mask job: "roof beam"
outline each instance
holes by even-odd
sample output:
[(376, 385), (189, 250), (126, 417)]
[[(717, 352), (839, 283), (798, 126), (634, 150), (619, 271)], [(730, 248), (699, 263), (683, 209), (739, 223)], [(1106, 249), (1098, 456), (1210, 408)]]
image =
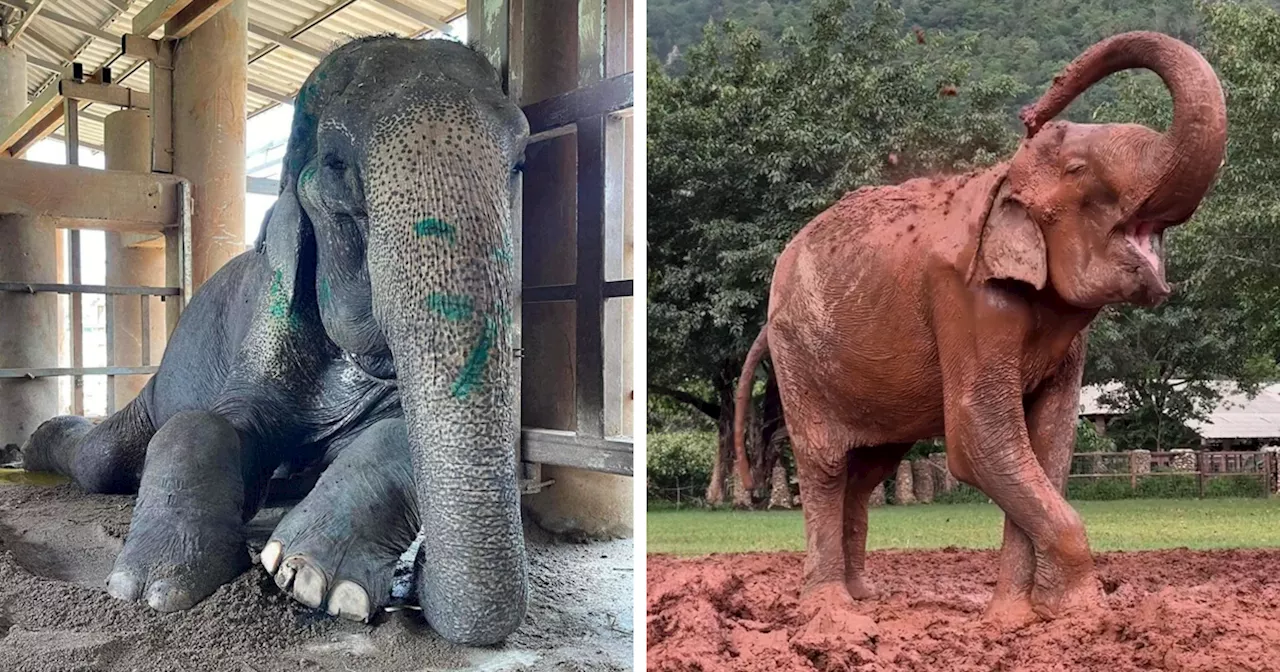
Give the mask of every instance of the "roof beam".
[(72, 80), (64, 80), (58, 84), (64, 98), (102, 103), (124, 108), (150, 109), (150, 95), (144, 92), (134, 91), (125, 87), (111, 84), (79, 82)]
[(294, 101), (293, 97), (286, 94), (282, 94), (250, 82), (246, 84), (248, 91), (255, 94), (283, 104), (292, 105)]
[[(60, 24), (99, 38), (114, 42), (118, 41), (119, 37), (83, 21), (62, 15), (51, 10), (45, 9), (40, 12), (40, 18)], [(32, 12), (31, 6), (20, 0), (0, 0), (0, 4), (10, 6), (24, 12)]]
[(154, 0), (144, 8), (133, 18), (131, 32), (138, 35), (149, 36), (190, 4), (194, 0)]
[(292, 38), (275, 32), (254, 22), (250, 21), (248, 24), (248, 32), (257, 36), (274, 42), (280, 45), (313, 57), (317, 59), (322, 59), (326, 54), (326, 52), (304, 44)]
[(188, 36), (219, 11), (230, 4), (233, 0), (195, 0), (182, 10), (165, 25), (165, 38), (182, 38)]
[(35, 17), (47, 0), (34, 0), (23, 12), (22, 16), (10, 31), (7, 43), (12, 45), (30, 25), (31, 20)]
[(447, 35), (453, 35), (452, 27), (436, 18), (429, 16), (421, 11), (403, 4), (397, 0), (369, 0), (373, 3), (403, 15)]

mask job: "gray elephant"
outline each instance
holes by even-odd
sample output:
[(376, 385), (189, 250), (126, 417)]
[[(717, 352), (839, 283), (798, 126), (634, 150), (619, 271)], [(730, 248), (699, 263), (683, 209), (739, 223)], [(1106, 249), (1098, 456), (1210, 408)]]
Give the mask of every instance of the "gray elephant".
[(197, 291), (175, 331), (156, 375), (131, 404), (96, 426), (84, 418), (63, 416), (40, 425), (23, 450), (26, 468), (64, 473), (91, 493), (139, 493), (128, 536), (107, 583), (110, 594), (164, 611), (188, 609), (248, 567), (243, 524), (263, 505), (271, 475), (279, 468), (321, 465), (325, 469), (311, 493), (281, 521), (261, 555), (264, 567), (301, 603), (364, 621), (388, 600), (394, 565), (421, 529), (425, 534), (417, 565), (418, 600), (429, 623), (448, 640), (469, 645), (500, 642), (522, 622), (527, 605), (527, 568), (513, 448), (517, 438), (511, 315), (515, 292), (510, 224), (514, 180), (527, 142), (528, 125), (520, 110), (504, 96), (496, 70), (474, 51), (455, 42), (374, 37), (351, 42), (328, 54), (298, 94), (278, 199), (254, 248), (231, 261)]

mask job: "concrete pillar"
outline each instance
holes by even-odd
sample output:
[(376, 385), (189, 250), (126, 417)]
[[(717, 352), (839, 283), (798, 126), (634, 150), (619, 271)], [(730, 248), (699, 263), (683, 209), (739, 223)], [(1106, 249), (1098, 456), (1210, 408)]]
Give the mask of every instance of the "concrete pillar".
[(0, 46), (0, 128), (5, 125), (23, 111), (27, 103), (27, 87), (26, 68), (27, 62), (25, 53), (13, 47)]
[(191, 181), (194, 206), (192, 217), (192, 281), (198, 288), (225, 263), (244, 251), (245, 179), (245, 131), (247, 68), (247, 0), (235, 0), (175, 45), (173, 78), (173, 111), (174, 173)]
[[(105, 236), (105, 278), (108, 285), (147, 286), (163, 286), (165, 282), (165, 256), (163, 235), (107, 232)], [(163, 354), (166, 332), (164, 305), (157, 298), (122, 295), (113, 298), (114, 342), (114, 366), (143, 366), (142, 347), (142, 300), (148, 302), (150, 358), (149, 365), (158, 365)], [(104, 123), (105, 169), (147, 172), (151, 169), (150, 120), (147, 111), (129, 109), (115, 112), (107, 116)], [(116, 380), (116, 408), (122, 408), (136, 397), (151, 376), (118, 376)]]
[[(0, 364), (0, 368), (57, 367), (57, 298), (53, 293), (27, 294), (0, 292)], [(57, 259), (55, 230), (34, 218), (0, 214), (0, 281), (57, 282)], [(56, 378), (35, 379), (0, 379), (0, 454), (13, 455), (13, 446), (21, 446), (40, 423), (56, 415), (58, 408), (58, 391)], [(0, 47), (0, 128), (23, 111), (27, 103), (26, 55), (12, 47)]]
[[(0, 368), (40, 368), (57, 366), (57, 296), (51, 293), (31, 294), (0, 291)], [(0, 280), (52, 283), (57, 281), (55, 230), (36, 218), (13, 215), (0, 215)], [(40, 423), (55, 416), (58, 411), (58, 387), (56, 378), (0, 379), (0, 453), (23, 444)]]

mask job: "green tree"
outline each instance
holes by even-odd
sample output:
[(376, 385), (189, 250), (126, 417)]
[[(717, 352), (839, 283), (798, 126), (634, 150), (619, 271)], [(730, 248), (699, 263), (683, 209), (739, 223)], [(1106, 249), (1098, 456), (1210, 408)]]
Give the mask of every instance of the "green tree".
[[(1280, 217), (1280, 113), (1280, 14), (1264, 4), (1216, 2), (1195, 5), (1202, 24), (1199, 46), (1219, 75), (1227, 98), (1229, 126), (1227, 158), (1216, 185), (1191, 221), (1168, 233), (1168, 276), (1178, 289), (1174, 297), (1159, 308), (1114, 307), (1094, 324), (1086, 378), (1092, 382), (1115, 381), (1122, 385), (1102, 399), (1124, 414), (1115, 424), (1114, 438), (1122, 448), (1170, 448), (1195, 439), (1185, 423), (1206, 417), (1225, 390), (1218, 380), (1230, 380), (1246, 392), (1254, 392), (1260, 383), (1277, 378), (1276, 356), (1280, 349), (1280, 250), (1275, 226)], [(1120, 78), (1118, 100), (1095, 110), (1093, 116), (1106, 121), (1139, 121), (1157, 128), (1168, 127), (1172, 105), (1158, 78), (1129, 76)]]
[[(768, 283), (775, 257), (797, 230), (846, 192), (858, 186), (899, 181), (911, 176), (990, 163), (1007, 151), (1018, 136), (1010, 130), (1009, 100), (1022, 90), (1016, 79), (1000, 75), (974, 76), (967, 55), (971, 43), (929, 34), (923, 41), (904, 28), (902, 13), (885, 2), (874, 3), (864, 20), (855, 15), (848, 0), (827, 0), (817, 6), (805, 31), (789, 30), (771, 47), (756, 31), (731, 23), (708, 26), (700, 43), (688, 49), (684, 73), (675, 76), (651, 58), (648, 83), (649, 382), (651, 391), (687, 403), (718, 422), (722, 451), (729, 450), (733, 390), (747, 349), (764, 322)], [(697, 387), (705, 384), (708, 397), (697, 396)]]

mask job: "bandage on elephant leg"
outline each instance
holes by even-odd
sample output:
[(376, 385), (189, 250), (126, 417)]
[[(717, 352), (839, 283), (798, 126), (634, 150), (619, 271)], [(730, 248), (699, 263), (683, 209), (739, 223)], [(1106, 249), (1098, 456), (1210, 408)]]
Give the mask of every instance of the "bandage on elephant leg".
[(866, 547), (868, 527), (868, 507), (871, 492), (893, 471), (906, 453), (911, 448), (911, 444), (890, 444), (886, 445), (854, 449), (848, 454), (847, 485), (845, 490), (843, 537), (845, 565), (845, 583), (850, 596), (856, 600), (868, 599), (876, 596), (876, 590), (865, 574)]

